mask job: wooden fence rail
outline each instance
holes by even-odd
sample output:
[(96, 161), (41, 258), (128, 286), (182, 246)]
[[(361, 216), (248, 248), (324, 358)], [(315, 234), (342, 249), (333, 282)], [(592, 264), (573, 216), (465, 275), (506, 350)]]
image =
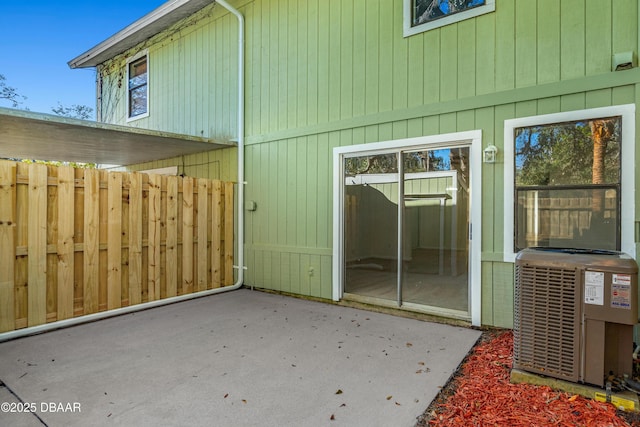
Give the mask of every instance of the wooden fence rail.
[(233, 183), (195, 178), (127, 173), (0, 161), (0, 332), (4, 332), (117, 308), (233, 284), (233, 208), (234, 204)]

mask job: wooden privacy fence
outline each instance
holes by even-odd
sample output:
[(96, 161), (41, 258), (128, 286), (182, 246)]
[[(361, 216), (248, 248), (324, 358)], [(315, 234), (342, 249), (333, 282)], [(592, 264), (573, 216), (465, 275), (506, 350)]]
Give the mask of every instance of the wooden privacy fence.
[(0, 161), (0, 333), (22, 328), (233, 284), (233, 204), (233, 183), (184, 177), (112, 172), (97, 170)]
[[(526, 198), (519, 199), (517, 209), (522, 225), (526, 230), (526, 239), (527, 246), (538, 246), (540, 241), (551, 239), (578, 239), (582, 233), (592, 228), (593, 208), (593, 197), (565, 197), (561, 198), (547, 197), (538, 197), (533, 194)], [(615, 224), (617, 212), (617, 202), (616, 193), (612, 191), (606, 191), (603, 200), (603, 219)]]

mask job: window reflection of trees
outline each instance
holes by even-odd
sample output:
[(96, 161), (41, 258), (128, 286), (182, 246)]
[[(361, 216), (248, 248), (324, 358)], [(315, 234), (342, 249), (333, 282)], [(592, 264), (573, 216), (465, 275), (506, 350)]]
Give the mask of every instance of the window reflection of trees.
[(147, 59), (146, 56), (129, 64), (129, 79), (128, 83), (129, 93), (129, 116), (134, 117), (143, 114), (147, 112)]
[(516, 157), (516, 185), (552, 185), (617, 183), (620, 179), (620, 143), (621, 121), (619, 117), (570, 122), (519, 128), (515, 131)]
[[(410, 152), (404, 153), (404, 162), (403, 167), (405, 173), (456, 170), (464, 172), (468, 169), (468, 149), (462, 148), (455, 148), (451, 149), (441, 149)], [(354, 157), (345, 159), (345, 175), (350, 176), (361, 174), (371, 174), (394, 173), (398, 173), (397, 157), (396, 153), (387, 153), (367, 156)]]
[(418, 25), (454, 14), (462, 12), (475, 7), (480, 6), (485, 4), (485, 0), (414, 0), (414, 7), (413, 26)]

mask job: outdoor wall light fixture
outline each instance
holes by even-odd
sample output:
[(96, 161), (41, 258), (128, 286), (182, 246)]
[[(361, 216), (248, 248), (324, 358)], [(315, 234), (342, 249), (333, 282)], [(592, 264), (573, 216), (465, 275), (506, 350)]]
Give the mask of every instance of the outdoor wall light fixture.
[(495, 163), (497, 158), (498, 148), (494, 145), (488, 145), (483, 151), (483, 162), (486, 163)]
[(637, 66), (637, 62), (634, 51), (630, 51), (626, 52), (615, 53), (612, 57), (612, 71), (618, 71), (627, 70), (633, 68)]

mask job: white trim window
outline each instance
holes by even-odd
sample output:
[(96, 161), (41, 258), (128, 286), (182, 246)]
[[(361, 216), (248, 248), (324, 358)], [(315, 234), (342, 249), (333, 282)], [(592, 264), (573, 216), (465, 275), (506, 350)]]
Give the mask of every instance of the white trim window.
[(634, 231), (634, 163), (635, 105), (607, 107), (514, 119), (505, 121), (505, 157), (504, 208), (505, 212), (504, 261), (513, 262), (518, 251), (528, 247), (544, 247), (623, 251), (635, 258)]
[(148, 55), (145, 50), (127, 61), (127, 121), (134, 120), (149, 116), (149, 80)]
[(495, 11), (495, 0), (404, 0), (404, 36), (406, 37), (440, 27)]

